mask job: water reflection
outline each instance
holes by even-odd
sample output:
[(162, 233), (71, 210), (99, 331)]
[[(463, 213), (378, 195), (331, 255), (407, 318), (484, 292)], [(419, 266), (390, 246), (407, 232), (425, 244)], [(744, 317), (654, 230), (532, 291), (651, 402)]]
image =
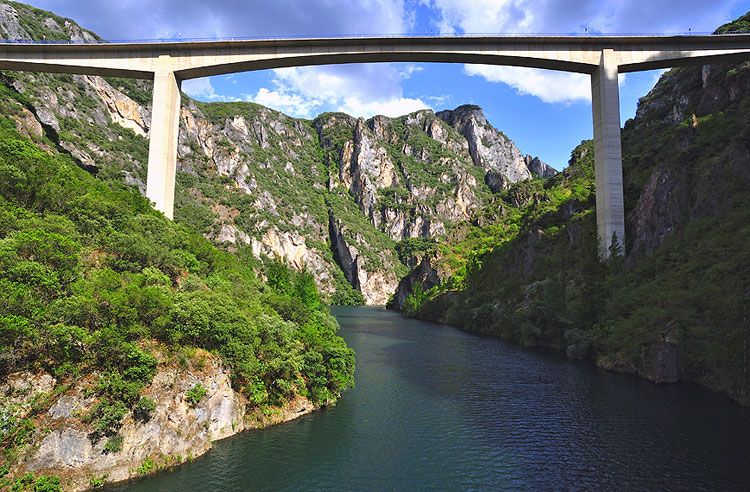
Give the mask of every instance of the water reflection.
[(114, 489), (131, 491), (238, 490), (506, 489), (609, 488), (665, 489), (747, 489), (750, 485), (750, 455), (745, 448), (750, 439), (750, 411), (691, 385), (659, 386), (631, 377), (607, 373), (587, 363), (574, 362), (554, 354), (520, 348), (495, 339), (477, 337), (450, 328), (413, 321), (377, 308), (336, 308), (343, 335), (357, 353), (356, 387), (335, 407), (272, 429), (245, 433), (218, 443), (210, 453), (176, 470)]

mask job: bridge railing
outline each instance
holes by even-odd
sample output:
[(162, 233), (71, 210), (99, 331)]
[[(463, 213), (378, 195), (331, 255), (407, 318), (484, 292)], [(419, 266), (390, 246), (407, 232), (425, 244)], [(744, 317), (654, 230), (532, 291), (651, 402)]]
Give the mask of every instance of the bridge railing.
[(446, 38), (473, 38), (502, 37), (506, 38), (521, 37), (620, 37), (681, 37), (714, 35), (715, 36), (723, 36), (741, 34), (748, 34), (747, 32), (733, 31), (716, 34), (709, 32), (688, 31), (688, 32), (654, 33), (610, 33), (588, 32), (558, 33), (456, 33), (449, 34), (433, 33), (401, 34), (364, 34), (328, 35), (324, 34), (316, 36), (296, 34), (280, 36), (243, 36), (221, 37), (184, 37), (176, 36), (165, 38), (128, 39), (41, 39), (0, 39), (0, 44), (69, 44), (73, 45), (84, 44), (146, 44), (169, 43), (230, 41), (268, 41), (292, 39), (353, 39), (376, 38), (433, 38), (437, 37)]

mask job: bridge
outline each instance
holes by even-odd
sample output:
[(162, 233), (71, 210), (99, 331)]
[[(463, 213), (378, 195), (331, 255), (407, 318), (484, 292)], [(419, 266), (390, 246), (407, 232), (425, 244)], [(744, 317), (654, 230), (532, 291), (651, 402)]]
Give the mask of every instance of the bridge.
[(589, 74), (591, 78), (596, 180), (596, 207), (600, 254), (608, 258), (613, 237), (624, 246), (625, 230), (623, 194), (618, 74), (683, 65), (746, 61), (750, 59), (750, 35), (727, 34), (723, 35), (673, 36), (487, 36), (465, 37), (389, 37), (156, 42), (64, 43), (24, 44), (0, 41), (0, 70), (13, 70), (140, 78), (154, 80), (146, 196), (168, 217), (173, 215), (180, 104), (180, 83), (187, 79), (246, 71), (312, 65), (381, 62), (433, 62), (466, 63), (528, 67)]

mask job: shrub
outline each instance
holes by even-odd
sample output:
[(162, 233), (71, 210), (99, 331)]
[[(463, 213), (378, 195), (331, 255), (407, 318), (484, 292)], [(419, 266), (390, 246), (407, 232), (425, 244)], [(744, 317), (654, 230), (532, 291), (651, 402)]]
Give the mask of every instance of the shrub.
[(117, 453), (123, 450), (123, 442), (124, 440), (122, 436), (117, 433), (109, 438), (105, 444), (104, 449), (104, 453), (107, 454)]
[(103, 476), (92, 477), (90, 478), (89, 483), (90, 487), (93, 488), (102, 488), (106, 483), (107, 475), (101, 475)]
[[(101, 375), (93, 395), (99, 400), (85, 420), (92, 426), (92, 440), (107, 438), (107, 448), (114, 451), (123, 417), (132, 409), (134, 418), (146, 420), (156, 404), (140, 394), (156, 374), (157, 360), (148, 350), (156, 341), (179, 354), (184, 347), (205, 349), (221, 356), (232, 375), (232, 384), (258, 405), (282, 403), (296, 394), (313, 394), (319, 400), (328, 400), (353, 383), (353, 355), (336, 333), (337, 325), (327, 313), (311, 274), (299, 273), (278, 262), (267, 264), (268, 286), (255, 277), (260, 262), (249, 257), (247, 247), (234, 254), (217, 249), (199, 233), (164, 218), (135, 190), (119, 186), (111, 187), (80, 168), (67, 155), (52, 155), (17, 134), (14, 121), (0, 115), (0, 314), (0, 373), (44, 369), (61, 377), (95, 372)], [(27, 443), (34, 425), (0, 413), (3, 442)], [(186, 393), (186, 401), (197, 405), (205, 396), (205, 388), (197, 385)], [(97, 133), (93, 141), (106, 150), (109, 143)], [(0, 87), (0, 102), (11, 102)]]
[(152, 415), (156, 408), (156, 404), (153, 399), (144, 396), (140, 398), (140, 399), (133, 408), (133, 415), (135, 419), (143, 422), (147, 422), (151, 419)]
[(92, 423), (94, 429), (92, 437), (96, 440), (105, 436), (109, 437), (114, 435), (120, 427), (122, 419), (127, 412), (127, 408), (123, 402), (119, 401), (114, 401), (107, 399), (102, 399), (94, 408), (88, 416), (84, 420)]
[(139, 475), (143, 476), (148, 474), (152, 472), (158, 468), (156, 462), (151, 458), (146, 458), (141, 465), (136, 471)]
[(191, 406), (195, 406), (206, 396), (207, 392), (206, 388), (202, 386), (202, 383), (197, 383), (190, 389), (185, 393), (185, 399)]

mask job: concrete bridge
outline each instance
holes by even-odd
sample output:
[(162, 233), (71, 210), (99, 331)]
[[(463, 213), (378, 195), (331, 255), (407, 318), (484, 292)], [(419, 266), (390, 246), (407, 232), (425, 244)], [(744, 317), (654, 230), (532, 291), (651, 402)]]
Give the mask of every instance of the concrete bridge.
[(624, 221), (618, 73), (664, 68), (681, 65), (744, 61), (750, 59), (750, 35), (731, 34), (726, 35), (676, 36), (517, 36), (342, 38), (137, 43), (67, 44), (21, 44), (0, 42), (0, 69), (141, 78), (154, 80), (153, 100), (146, 196), (170, 219), (173, 215), (181, 82), (187, 79), (246, 71), (285, 67), (332, 64), (378, 62), (433, 62), (470, 63), (530, 67), (589, 74), (591, 78), (595, 150), (597, 223), (602, 257), (608, 257), (612, 237), (624, 244)]

